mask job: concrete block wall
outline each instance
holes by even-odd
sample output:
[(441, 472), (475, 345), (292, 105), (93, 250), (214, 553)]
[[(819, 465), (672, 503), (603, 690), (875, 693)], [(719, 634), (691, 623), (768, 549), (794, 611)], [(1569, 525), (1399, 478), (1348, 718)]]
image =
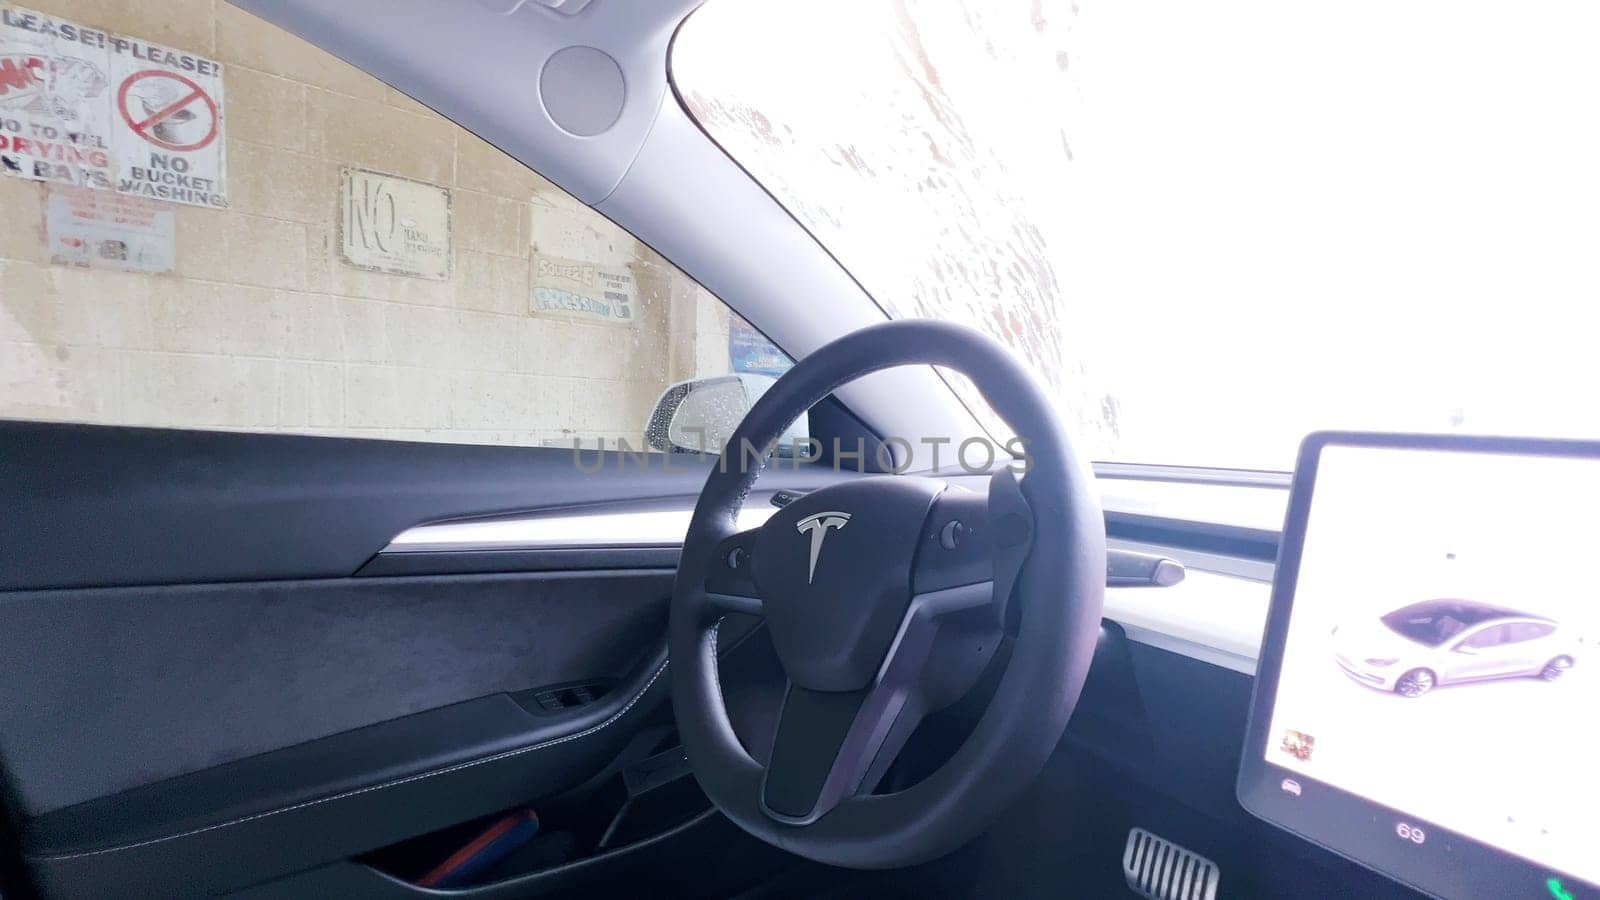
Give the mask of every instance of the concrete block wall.
[[(31, 0), (30, 9), (217, 58), (224, 64), (228, 210), (175, 205), (177, 271), (161, 276), (50, 264), (44, 238), (45, 185), (0, 176), (0, 417), (529, 445), (625, 438), (638, 447), (646, 416), (661, 390), (672, 381), (728, 371), (727, 313), (723, 305), (645, 246), (496, 149), (357, 69), (219, 0), (175, 0), (134, 4), (105, 0)], [(453, 222), (451, 276), (443, 282), (354, 269), (338, 257), (339, 167), (355, 165), (448, 188)], [(530, 315), (533, 251), (594, 254), (631, 272), (640, 290), (638, 321), (631, 327), (587, 324)]]

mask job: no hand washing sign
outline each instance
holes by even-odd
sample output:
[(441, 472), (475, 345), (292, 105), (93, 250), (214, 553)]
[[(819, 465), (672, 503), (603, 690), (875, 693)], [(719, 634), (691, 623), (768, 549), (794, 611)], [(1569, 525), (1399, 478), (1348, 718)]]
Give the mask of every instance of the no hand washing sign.
[(0, 170), (10, 176), (62, 183), (205, 207), (226, 208), (223, 67), (215, 60), (61, 20), (27, 9), (0, 5)]

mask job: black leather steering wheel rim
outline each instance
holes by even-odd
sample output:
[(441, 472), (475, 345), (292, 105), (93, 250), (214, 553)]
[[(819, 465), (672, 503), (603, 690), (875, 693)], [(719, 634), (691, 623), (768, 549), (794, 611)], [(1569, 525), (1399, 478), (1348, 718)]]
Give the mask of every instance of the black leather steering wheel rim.
[[(1055, 750), (1078, 698), (1099, 631), (1105, 573), (1105, 526), (1089, 468), (1074, 450), (1040, 384), (1006, 347), (974, 330), (932, 320), (900, 320), (854, 332), (823, 347), (793, 366), (753, 407), (730, 440), (730, 465), (713, 468), (701, 493), (685, 541), (671, 604), (669, 635), (672, 692), (678, 729), (697, 780), (716, 806), (744, 830), (773, 845), (822, 863), (857, 868), (889, 868), (919, 863), (953, 850), (983, 830), (1020, 796)], [(844, 384), (877, 370), (916, 364), (940, 365), (967, 375), (1026, 445), (1031, 464), (1020, 488), (1033, 517), (1033, 540), (1010, 597), (1019, 610), (1011, 655), (988, 706), (968, 738), (945, 764), (920, 782), (898, 793), (850, 796), (808, 825), (785, 824), (762, 807), (764, 767), (745, 751), (729, 720), (717, 678), (716, 624), (727, 611), (707, 602), (704, 585), (716, 565), (719, 546), (737, 533), (736, 518), (760, 471), (737, 463), (739, 446), (768, 447), (800, 414)]]

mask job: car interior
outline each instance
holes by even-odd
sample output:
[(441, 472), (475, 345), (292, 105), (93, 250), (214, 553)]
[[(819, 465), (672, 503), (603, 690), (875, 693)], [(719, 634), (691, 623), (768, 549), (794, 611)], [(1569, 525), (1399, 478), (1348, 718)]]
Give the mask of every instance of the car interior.
[[(1583, 584), (1600, 496), (1600, 447), (1586, 431), (1461, 430), (1332, 417), (1296, 432), (1283, 464), (1193, 465), (1105, 458), (1016, 334), (1032, 325), (980, 296), (946, 318), (884, 298), (825, 241), (792, 192), (726, 137), (677, 62), (697, 18), (744, 0), (525, 0), (226, 0), (235, 10), (359, 71), (484, 141), (645, 245), (735, 312), (784, 360), (772, 375), (698, 371), (656, 385), (637, 419), (647, 444), (451, 441), (5, 413), (0, 422), (1, 897), (836, 897), (1540, 897), (1598, 897), (1593, 662), (1600, 607)], [(1465, 625), (1501, 628), (1493, 649), (1430, 634), (1408, 610), (1476, 610)], [(246, 129), (244, 82), (229, 82), (229, 129)], [(248, 177), (248, 144), (228, 145), (231, 186)], [(93, 4), (57, 4), (49, 14), (94, 23)], [(605, 366), (607, 352), (574, 348), (565, 366)], [(7, 306), (25, 289), (3, 268)]]

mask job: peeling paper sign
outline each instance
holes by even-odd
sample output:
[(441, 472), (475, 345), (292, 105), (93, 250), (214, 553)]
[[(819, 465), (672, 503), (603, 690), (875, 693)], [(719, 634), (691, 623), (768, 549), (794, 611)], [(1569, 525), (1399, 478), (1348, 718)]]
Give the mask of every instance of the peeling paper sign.
[(227, 207), (222, 65), (215, 60), (59, 19), (29, 9), (0, 5), (0, 168), (6, 175), (213, 208)]
[(403, 178), (357, 169), (341, 169), (341, 255), (346, 262), (356, 267), (391, 274), (441, 280), (449, 278), (451, 261), (451, 230), (449, 192), (443, 188)]
[(169, 273), (175, 269), (175, 216), (171, 207), (138, 197), (61, 185), (49, 185), (46, 207), (46, 236), (52, 263), (155, 273)]
[(632, 325), (636, 320), (638, 308), (637, 285), (631, 273), (617, 268), (535, 253), (533, 259), (533, 283), (530, 313), (599, 324)]

